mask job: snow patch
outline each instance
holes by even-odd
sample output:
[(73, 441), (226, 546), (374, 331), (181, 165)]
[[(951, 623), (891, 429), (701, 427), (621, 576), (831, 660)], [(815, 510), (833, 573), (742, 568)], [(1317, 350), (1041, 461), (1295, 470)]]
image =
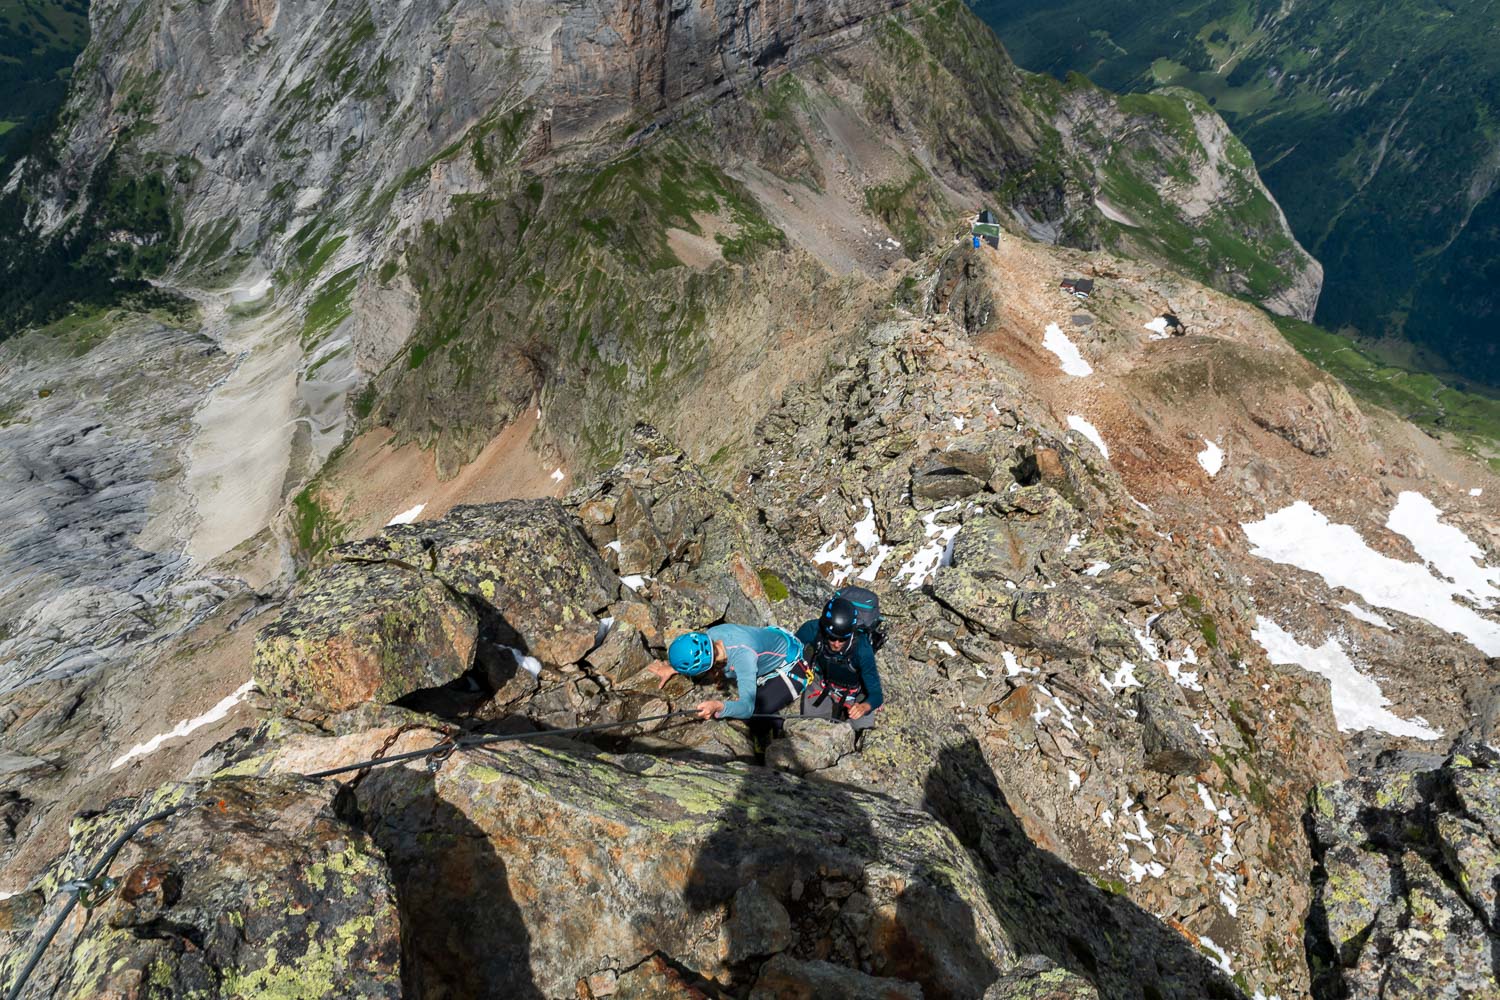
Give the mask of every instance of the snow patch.
[(539, 676), (542, 666), (538, 659), (525, 653), (515, 647), (504, 647), (512, 656), (518, 668), (525, 670), (534, 677)]
[(881, 544), (881, 538), (876, 527), (876, 517), (872, 502), (868, 497), (862, 500), (867, 515), (853, 526), (855, 541), (867, 552), (875, 549)]
[(551, 479), (556, 482), (561, 482), (565, 479), (565, 474), (559, 466), (550, 475)]
[(622, 583), (626, 586), (635, 591), (639, 591), (643, 587), (645, 583), (651, 580), (652, 578), (643, 574), (634, 574), (621, 577)]
[(1097, 577), (1110, 568), (1110, 563), (1101, 561), (1093, 564), (1084, 570), (1085, 575), (1091, 577)]
[(1157, 340), (1167, 339), (1171, 336), (1168, 332), (1168, 322), (1165, 316), (1159, 316), (1144, 325), (1144, 328), (1151, 333), (1150, 339), (1154, 341)]
[(153, 753), (169, 740), (186, 736), (201, 727), (222, 719), (256, 686), (253, 678), (246, 682), (203, 714), (195, 718), (179, 722), (170, 731), (157, 735), (145, 743), (135, 746), (111, 763), (110, 770), (116, 769), (135, 757)]
[(935, 642), (935, 646), (943, 653), (948, 656), (954, 656), (958, 653), (952, 645), (945, 641), (940, 640)]
[(1222, 468), (1224, 457), (1222, 449), (1216, 443), (1205, 438), (1205, 448), (1196, 455), (1197, 461), (1210, 478), (1215, 477)]
[(1270, 561), (1290, 565), (1319, 575), (1329, 587), (1350, 589), (1370, 605), (1401, 612), (1424, 619), (1444, 631), (1459, 634), (1489, 656), (1500, 655), (1500, 626), (1454, 600), (1457, 595), (1476, 597), (1496, 594), (1490, 584), (1492, 569), (1463, 563), (1479, 550), (1456, 530), (1434, 522), (1420, 505), (1410, 502), (1394, 522), (1417, 536), (1411, 540), (1419, 553), (1444, 569), (1456, 573), (1460, 583), (1437, 578), (1425, 565), (1397, 560), (1373, 550), (1352, 526), (1334, 523), (1307, 502), (1300, 501), (1257, 522), (1241, 525), (1252, 545), (1251, 554)]
[(389, 526), (412, 523), (422, 512), (425, 508), (425, 503), (419, 503), (409, 509), (399, 513), (392, 517), (385, 525)]
[(1200, 947), (1208, 953), (1215, 963), (1226, 975), (1233, 976), (1234, 972), (1228, 953), (1208, 936), (1199, 934), (1198, 940)]
[(1266, 651), (1272, 663), (1294, 664), (1325, 677), (1330, 681), (1333, 707), (1338, 728), (1342, 731), (1373, 729), (1394, 735), (1429, 740), (1438, 739), (1442, 734), (1428, 727), (1402, 719), (1385, 708), (1389, 703), (1374, 680), (1361, 673), (1345, 652), (1336, 637), (1331, 636), (1318, 648), (1306, 647), (1270, 619), (1259, 617), (1252, 636)]
[(882, 566), (893, 550), (890, 546), (880, 545), (875, 558), (864, 570), (859, 573), (857, 579), (863, 582), (871, 582), (875, 581)]
[(1420, 557), (1440, 575), (1454, 581), (1461, 591), (1489, 608), (1500, 595), (1495, 585), (1500, 578), (1500, 567), (1482, 566), (1484, 552), (1457, 527), (1441, 523), (1439, 519), (1442, 512), (1423, 495), (1413, 491), (1403, 491), (1385, 523), (1389, 529), (1407, 538)]
[(1350, 614), (1352, 617), (1388, 631), (1395, 631), (1390, 623), (1383, 617), (1352, 602), (1347, 602), (1339, 607)]
[(833, 535), (813, 556), (813, 562), (821, 566), (826, 565), (834, 567), (832, 582), (837, 589), (854, 574), (854, 566), (847, 553), (847, 542)]
[(268, 274), (252, 284), (234, 287), (229, 290), (230, 301), (237, 305), (243, 305), (260, 301), (269, 295), (273, 287), (271, 278)]
[(1468, 495), (1472, 497), (1477, 497), (1481, 496), (1483, 492), (1483, 488), (1473, 488), (1468, 491)]
[(1068, 415), (1067, 420), (1068, 426), (1074, 431), (1080, 434), (1094, 444), (1106, 460), (1109, 458), (1109, 450), (1097, 428), (1081, 416), (1075, 415)]
[(952, 544), (962, 525), (941, 526), (936, 523), (939, 516), (960, 506), (956, 503), (934, 510), (923, 517), (925, 532), (928, 542), (898, 569), (895, 579), (899, 582), (906, 576), (908, 590), (914, 590), (923, 585), (937, 568), (952, 564)]
[(1099, 678), (1101, 685), (1112, 694), (1133, 687), (1141, 687), (1142, 685), (1135, 675), (1135, 665), (1129, 661), (1123, 659), (1111, 678), (1101, 671)]
[(1043, 341), (1043, 347), (1050, 351), (1058, 357), (1062, 371), (1066, 374), (1077, 377), (1087, 377), (1093, 373), (1093, 368), (1083, 357), (1075, 344), (1068, 338), (1059, 325), (1054, 323), (1047, 326)]

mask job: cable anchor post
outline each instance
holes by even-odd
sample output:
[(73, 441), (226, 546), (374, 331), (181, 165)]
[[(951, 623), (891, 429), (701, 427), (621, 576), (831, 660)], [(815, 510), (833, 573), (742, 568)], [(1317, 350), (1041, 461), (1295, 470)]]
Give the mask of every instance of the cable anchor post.
[(77, 878), (64, 883), (58, 887), (58, 891), (76, 894), (79, 902), (86, 909), (93, 909), (107, 900), (114, 892), (120, 883), (117, 879), (108, 875), (101, 875), (94, 878)]

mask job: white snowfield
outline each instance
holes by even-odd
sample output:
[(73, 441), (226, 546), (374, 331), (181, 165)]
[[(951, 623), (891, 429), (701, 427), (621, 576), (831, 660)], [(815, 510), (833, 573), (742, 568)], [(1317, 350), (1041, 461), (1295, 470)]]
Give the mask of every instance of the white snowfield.
[(407, 510), (395, 515), (387, 522), (386, 526), (405, 524), (412, 523), (422, 512), (425, 508), (425, 503), (420, 503)]
[(186, 736), (202, 726), (221, 720), (256, 686), (253, 677), (198, 718), (178, 722), (170, 731), (157, 735), (145, 743), (137, 745), (111, 763), (110, 770), (116, 769), (136, 757), (153, 753), (169, 740)]
[(1217, 443), (1204, 438), (1205, 448), (1196, 455), (1197, 461), (1210, 478), (1215, 477), (1222, 468), (1225, 454)]
[(872, 502), (867, 496), (862, 501), (866, 511), (866, 516), (861, 520), (853, 525), (855, 541), (867, 552), (875, 549), (882, 543), (876, 524), (876, 517)]
[(1446, 632), (1458, 634), (1489, 656), (1500, 656), (1500, 625), (1455, 599), (1461, 596), (1487, 607), (1500, 595), (1493, 583), (1500, 570), (1475, 563), (1482, 553), (1460, 530), (1438, 522), (1438, 511), (1420, 494), (1402, 493), (1387, 525), (1407, 537), (1428, 565), (1391, 558), (1372, 549), (1352, 526), (1334, 523), (1304, 500), (1242, 527), (1253, 546), (1250, 554), (1320, 575), (1329, 587), (1350, 589), (1372, 607), (1393, 610), (1425, 620)]
[(1093, 373), (1093, 368), (1059, 326), (1054, 323), (1046, 327), (1043, 346), (1059, 358), (1061, 368), (1064, 373), (1076, 377), (1087, 377)]
[(1096, 446), (1105, 459), (1109, 459), (1110, 454), (1102, 436), (1095, 426), (1083, 417), (1076, 415), (1069, 415), (1067, 421), (1069, 428), (1083, 436)]
[(1151, 340), (1169, 339), (1170, 335), (1168, 332), (1168, 322), (1165, 316), (1159, 316), (1144, 325), (1144, 328), (1151, 333)]
[(1394, 735), (1433, 740), (1440, 738), (1441, 733), (1417, 722), (1401, 719), (1386, 708), (1389, 703), (1374, 680), (1361, 673), (1334, 636), (1329, 636), (1321, 647), (1314, 648), (1304, 645), (1270, 619), (1259, 617), (1251, 636), (1264, 647), (1271, 661), (1278, 664), (1294, 664), (1325, 677), (1330, 681), (1333, 708), (1338, 728), (1342, 731), (1373, 729)]

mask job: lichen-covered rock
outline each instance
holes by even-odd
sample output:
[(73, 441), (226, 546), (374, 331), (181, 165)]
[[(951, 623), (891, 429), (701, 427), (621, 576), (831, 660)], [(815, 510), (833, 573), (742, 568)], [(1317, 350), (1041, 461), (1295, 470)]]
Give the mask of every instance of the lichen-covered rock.
[(991, 470), (988, 460), (982, 455), (962, 450), (952, 450), (931, 454), (914, 465), (911, 474), (911, 496), (930, 500), (945, 501), (970, 496), (985, 489)]
[(1482, 746), (1460, 750), (1438, 766), (1425, 768), (1418, 755), (1391, 754), (1376, 761), (1377, 773), (1319, 789), (1310, 802), (1314, 853), (1320, 864), (1317, 901), (1309, 926), (1314, 955), (1328, 963), (1314, 990), (1316, 994), (1387, 998), (1500, 998), (1495, 962), (1500, 956), (1500, 939), (1494, 921), (1495, 878), (1500, 869), (1500, 846), (1484, 821), (1500, 815), (1500, 757)]
[(1006, 518), (985, 517), (968, 520), (954, 541), (953, 565), (977, 576), (1021, 583), (1032, 577), (1039, 562), (1060, 557), (1068, 540), (1071, 522), (1066, 504), (1053, 494), (1056, 499), (1041, 516)]
[(654, 574), (661, 568), (668, 556), (666, 544), (653, 521), (650, 508), (633, 487), (626, 486), (620, 493), (614, 508), (614, 518), (617, 535), (619, 571), (622, 575)]
[(779, 953), (789, 947), (794, 941), (789, 913), (775, 895), (754, 881), (739, 888), (734, 895), (729, 916), (721, 928), (721, 935), (724, 940), (724, 954), (732, 962)]
[(854, 730), (845, 722), (799, 721), (786, 726), (784, 733), (770, 744), (766, 751), (766, 764), (779, 770), (801, 775), (833, 769), (845, 758), (856, 753)]
[(92, 909), (77, 908), (48, 949), (21, 996), (137, 1000), (167, 997), (401, 998), (400, 923), (388, 868), (369, 837), (336, 818), (332, 804), (338, 787), (286, 776), (167, 785), (142, 799), (118, 801), (101, 813), (74, 820), (68, 850), (48, 871), (40, 884), (52, 897), (28, 934), (10, 936), (0, 964), (0, 982), (9, 982), (64, 902), (57, 886), (87, 870), (121, 831), (140, 819), (182, 802), (190, 807), (139, 831), (107, 869), (117, 887)]
[(924, 995), (920, 985), (895, 979), (877, 977), (826, 962), (816, 960), (800, 961), (778, 954), (762, 970), (750, 994), (750, 1000), (920, 1000)]
[(1015, 968), (1007, 971), (984, 993), (984, 1000), (1098, 1000), (1099, 992), (1088, 980), (1057, 966), (1043, 956), (1031, 955), (1025, 957)]
[(956, 565), (936, 572), (931, 585), (934, 597), (975, 626), (1005, 642), (1032, 646), (1058, 658), (1084, 658), (1101, 646), (1131, 650), (1134, 641), (1117, 616), (1112, 614), (1099, 595), (1070, 584), (1060, 584), (1051, 589), (1011, 589), (1000, 576), (979, 576)]
[[(982, 877), (951, 835), (930, 815), (870, 793), (796, 779), (758, 768), (665, 760), (640, 754), (610, 756), (577, 747), (509, 744), (499, 752), (456, 756), (434, 777), (416, 766), (374, 772), (358, 785), (357, 798), (368, 829), (387, 853), (411, 927), (465, 927), (464, 936), (425, 935), (408, 949), (409, 981), (431, 988), (442, 982), (458, 996), (574, 996), (577, 982), (608, 967), (622, 971), (657, 953), (709, 979), (751, 985), (755, 963), (737, 959), (779, 947), (798, 961), (818, 960), (921, 984), (924, 997), (977, 997), (994, 978), (1007, 955), (1004, 935), (985, 901)], [(772, 901), (788, 915), (785, 934)]]
[(578, 527), (578, 522), (556, 500), (509, 500), (501, 503), (459, 506), (439, 521), (421, 523), (423, 543), (433, 551), (433, 574), (457, 591), (492, 609), (518, 636), (526, 652), (550, 664), (570, 664), (582, 658), (595, 644), (599, 613), (617, 598), (619, 583)]
[(438, 686), (459, 677), (472, 666), (478, 622), (475, 612), (432, 577), (415, 568), (391, 563), (335, 562), (314, 571), (297, 588), (276, 619), (257, 633), (253, 675), (267, 692), (284, 699), (337, 711), (368, 701), (390, 702), (420, 689)]

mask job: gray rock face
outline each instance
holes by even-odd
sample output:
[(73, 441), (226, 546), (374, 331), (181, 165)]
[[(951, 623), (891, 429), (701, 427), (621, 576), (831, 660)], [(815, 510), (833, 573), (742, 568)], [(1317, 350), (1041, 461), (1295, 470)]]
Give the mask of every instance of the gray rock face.
[(191, 333), (141, 321), (115, 333), (83, 357), (41, 337), (6, 345), (5, 402), (0, 404), (0, 466), (0, 562), (5, 580), (0, 595), (0, 694), (39, 677), (67, 677), (127, 656), (134, 642), (180, 625), (223, 599), (224, 593), (208, 583), (173, 590), (189, 567), (175, 530), (187, 519), (176, 480), (191, 431), (192, 412), (212, 381), (226, 370), (228, 360), (211, 342)]
[(818, 960), (800, 961), (778, 954), (762, 970), (750, 994), (751, 1000), (881, 1000), (919, 1000), (924, 994), (917, 984), (871, 976)]
[(790, 917), (786, 909), (776, 897), (756, 881), (738, 888), (730, 908), (730, 915), (724, 924), (722, 932), (727, 941), (726, 951), (730, 961), (735, 962), (758, 956), (774, 955), (786, 950), (794, 941)]
[(1137, 692), (1138, 719), (1141, 723), (1146, 766), (1163, 774), (1176, 775), (1196, 774), (1207, 766), (1209, 758), (1204, 749), (1202, 740), (1179, 711), (1161, 681), (1154, 678)]
[(490, 623), (500, 637), (551, 664), (570, 664), (582, 658), (597, 642), (600, 614), (617, 596), (619, 581), (587, 539), (576, 521), (554, 500), (516, 501), (457, 507), (440, 520), (387, 527), (381, 535), (339, 547), (334, 557), (351, 562), (391, 562), (427, 572), (483, 613), (500, 619)]
[(1321, 874), (1308, 934), (1328, 966), (1313, 984), (1316, 996), (1479, 998), (1500, 997), (1495, 963), (1500, 950), (1495, 911), (1497, 878), (1500, 874), (1500, 756), (1482, 746), (1458, 750), (1436, 769), (1415, 769), (1398, 755), (1377, 763), (1377, 773), (1317, 790), (1310, 813)]

